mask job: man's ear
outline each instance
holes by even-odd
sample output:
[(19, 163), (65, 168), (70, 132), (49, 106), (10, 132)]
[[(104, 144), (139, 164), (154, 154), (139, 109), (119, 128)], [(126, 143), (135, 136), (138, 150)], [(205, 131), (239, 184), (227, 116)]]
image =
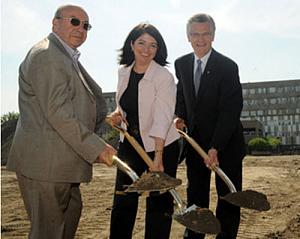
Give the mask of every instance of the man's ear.
[(59, 25), (58, 19), (56, 18), (55, 17), (52, 21), (52, 29), (53, 31), (57, 30), (57, 29)]
[(187, 34), (188, 43), (189, 42), (191, 42), (189, 34)]

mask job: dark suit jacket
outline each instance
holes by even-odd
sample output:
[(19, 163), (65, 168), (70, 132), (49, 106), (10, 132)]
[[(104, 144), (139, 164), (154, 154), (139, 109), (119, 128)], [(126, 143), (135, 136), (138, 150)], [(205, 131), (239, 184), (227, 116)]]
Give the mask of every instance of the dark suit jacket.
[[(83, 182), (90, 181), (92, 176), (92, 164), (97, 158), (104, 146), (104, 141), (94, 133), (99, 124), (106, 117), (106, 106), (101, 89), (93, 80), (79, 63), (80, 72), (61, 43), (54, 35), (50, 34), (47, 38), (38, 43), (31, 49), (22, 63), (19, 70), (19, 102), (20, 116), (8, 160), (7, 168), (22, 174), (27, 177), (43, 181), (58, 182)], [(86, 80), (92, 93), (84, 86), (82, 76)]]
[(194, 53), (187, 54), (179, 58), (175, 61), (175, 65), (176, 75), (178, 79), (177, 92), (176, 115), (185, 120), (190, 134), (195, 130), (199, 133), (198, 143), (207, 151), (212, 147), (216, 148), (219, 152), (219, 159), (224, 155), (232, 154), (241, 160), (245, 154), (245, 147), (242, 128), (240, 120), (240, 114), (243, 106), (242, 91), (238, 73), (238, 68), (235, 62), (212, 49), (212, 51), (202, 76), (197, 99), (195, 96), (193, 80), (194, 64)]

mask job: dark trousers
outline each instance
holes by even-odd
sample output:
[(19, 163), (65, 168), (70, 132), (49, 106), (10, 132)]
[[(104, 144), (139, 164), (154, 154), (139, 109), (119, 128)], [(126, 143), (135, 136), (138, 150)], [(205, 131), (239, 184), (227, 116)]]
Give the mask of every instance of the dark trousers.
[[(168, 239), (170, 234), (172, 220), (173, 206), (173, 197), (167, 192), (160, 195), (151, 196), (146, 199), (145, 239)], [(115, 194), (114, 197), (111, 219), (110, 234), (110, 239), (128, 239), (132, 238), (132, 233), (136, 217), (138, 206), (138, 201), (139, 195), (136, 193), (130, 193), (126, 194)], [(149, 168), (126, 140), (121, 144), (118, 152), (118, 156), (132, 168), (139, 176)], [(164, 148), (163, 160), (165, 173), (171, 176), (176, 177), (177, 164), (179, 151), (178, 142), (176, 141)], [(117, 169), (117, 173), (115, 189), (117, 191), (123, 191), (125, 185), (130, 185), (132, 182), (128, 175)], [(154, 153), (150, 151), (149, 156), (153, 159)]]
[(82, 206), (81, 194), (80, 192), (79, 183), (56, 183), (39, 181), (28, 178), (18, 173), (17, 177), (21, 193), (29, 219), (31, 223), (30, 231), (28, 239), (72, 239), (74, 238), (81, 214)]
[[(211, 172), (205, 165), (202, 158), (189, 145), (188, 147), (186, 158), (188, 183), (187, 194), (188, 206), (195, 204), (200, 207), (209, 208), (209, 201)], [(221, 224), (221, 233), (218, 234), (217, 239), (232, 239), (236, 238), (240, 221), (240, 208), (220, 199), (221, 196), (224, 196), (230, 192), (227, 186), (220, 177), (216, 175), (216, 188), (218, 196), (216, 211), (216, 216), (219, 220)], [(242, 160), (233, 155), (226, 157), (220, 153), (219, 160), (220, 167), (235, 185), (237, 191), (242, 191)], [(196, 233), (190, 230), (186, 229), (184, 238), (193, 239), (201, 239), (205, 237), (205, 235)]]

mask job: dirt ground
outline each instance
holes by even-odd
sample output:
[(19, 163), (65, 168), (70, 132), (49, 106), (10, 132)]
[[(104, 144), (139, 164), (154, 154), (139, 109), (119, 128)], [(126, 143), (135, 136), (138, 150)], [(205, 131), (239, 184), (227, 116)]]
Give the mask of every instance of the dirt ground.
[[(244, 161), (244, 180), (243, 185), (244, 189), (252, 189), (266, 194), (271, 205), (271, 210), (264, 212), (259, 212), (247, 209), (242, 209), (241, 221), (238, 238), (243, 239), (269, 238), (278, 239), (285, 238), (289, 239), (300, 238), (300, 155), (296, 156), (277, 156), (259, 157), (247, 156)], [(115, 172), (115, 168), (109, 168), (103, 165), (96, 165), (94, 168), (94, 177), (92, 182), (88, 184), (82, 184), (81, 188), (83, 197), (84, 207), (82, 216), (76, 236), (77, 239), (86, 238), (97, 238), (104, 239), (108, 238), (109, 232), (109, 225), (113, 193)], [(29, 225), (14, 174), (1, 167), (1, 238), (26, 238), (29, 229)], [(134, 239), (142, 239), (144, 234), (144, 227), (145, 197), (140, 197), (140, 204), (134, 231)], [(178, 178), (182, 179), (183, 183), (177, 190), (183, 199), (185, 199), (186, 176), (185, 171), (185, 164), (180, 164), (178, 171)], [(172, 225), (171, 239), (175, 239), (182, 238), (184, 227), (180, 224), (174, 221)], [(211, 205), (211, 210), (214, 211), (216, 196), (214, 185), (214, 180), (212, 180)], [(211, 234), (205, 238), (214, 238)]]

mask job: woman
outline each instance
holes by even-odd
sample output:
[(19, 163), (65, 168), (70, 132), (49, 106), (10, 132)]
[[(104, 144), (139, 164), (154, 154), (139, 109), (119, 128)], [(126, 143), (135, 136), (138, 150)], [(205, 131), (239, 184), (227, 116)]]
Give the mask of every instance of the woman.
[[(154, 163), (154, 167), (149, 169), (152, 171), (163, 171), (169, 175), (175, 177), (176, 175), (178, 155), (179, 153), (178, 141), (179, 136), (173, 124), (173, 119), (175, 107), (176, 93), (176, 86), (172, 74), (164, 67), (167, 63), (167, 49), (164, 41), (160, 33), (153, 25), (147, 24), (138, 24), (128, 35), (121, 50), (119, 62), (121, 66), (118, 73), (119, 78), (116, 95), (116, 99), (117, 109), (110, 115), (114, 124), (122, 124), (135, 139), (141, 144), (152, 159)], [(169, 238), (172, 220), (171, 216), (173, 212), (173, 198), (168, 192), (164, 194), (147, 198), (146, 215), (145, 238), (162, 239)], [(131, 238), (138, 206), (138, 193), (125, 194), (121, 193), (115, 193), (111, 218), (110, 239), (121, 239)], [(118, 155), (123, 160), (139, 175), (148, 169), (142, 158), (141, 159), (135, 150), (125, 138), (121, 137), (121, 141), (119, 146)], [(124, 186), (132, 183), (131, 179), (118, 169), (117, 173), (115, 191), (119, 192), (124, 190)]]

